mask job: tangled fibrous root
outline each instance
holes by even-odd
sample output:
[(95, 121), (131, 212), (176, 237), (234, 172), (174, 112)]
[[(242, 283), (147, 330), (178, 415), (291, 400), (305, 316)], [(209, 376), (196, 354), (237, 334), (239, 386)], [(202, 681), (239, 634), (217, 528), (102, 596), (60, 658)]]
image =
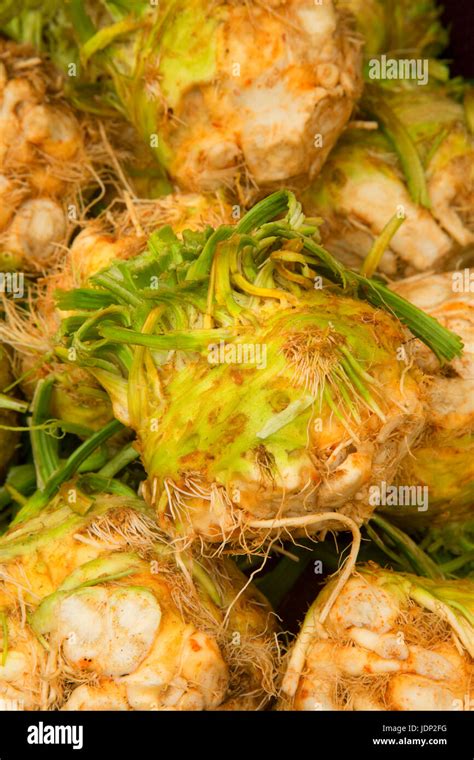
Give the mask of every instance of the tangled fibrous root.
[(1, 615), (2, 623), (0, 630), (0, 635), (2, 650), (7, 652), (7, 656), (0, 663), (0, 710), (14, 711), (19, 710), (46, 709), (48, 705), (48, 692), (56, 687), (55, 677), (51, 677), (49, 686), (45, 688), (43, 676), (47, 669), (47, 653), (27, 624), (26, 615), (27, 609), (22, 597), (22, 589), (19, 585), (13, 594), (9, 605), (3, 608)]
[[(0, 592), (9, 628), (9, 652), (18, 650), (13, 626), (18, 618), (35, 647), (37, 659), (27, 670), (17, 671), (15, 688), (23, 694), (31, 693), (28, 709), (218, 710), (223, 709), (261, 710), (275, 692), (275, 680), (279, 658), (275, 619), (266, 601), (228, 559), (210, 560), (185, 552), (176, 553), (159, 530), (154, 519), (141, 502), (105, 496), (92, 514), (79, 519), (59, 500), (48, 509), (48, 514), (5, 535), (8, 557), (0, 571)], [(26, 554), (21, 549), (24, 538), (37, 537)], [(9, 693), (3, 680), (8, 674), (0, 669), (0, 693)], [(46, 565), (38, 562), (39, 555), (45, 558)], [(42, 538), (37, 520), (45, 533)], [(47, 554), (41, 544), (46, 540)]]
[[(116, 168), (117, 159), (129, 154), (126, 146), (111, 148), (111, 140), (105, 137), (104, 127), (98, 119), (75, 111), (65, 100), (63, 78), (48, 61), (40, 57), (30, 48), (0, 39), (0, 242), (3, 269), (20, 270), (37, 273), (53, 266), (61, 260), (66, 245), (78, 223), (86, 215), (89, 205), (104, 196), (109, 185), (119, 184)], [(114, 134), (116, 127), (110, 123), (110, 133)]]
[(104, 223), (108, 224), (110, 234), (114, 234), (118, 237), (135, 234), (139, 237), (147, 237), (153, 232), (169, 224), (177, 234), (186, 229), (201, 230), (208, 226), (214, 227), (235, 222), (238, 217), (232, 218), (232, 208), (226, 199), (224, 194), (216, 192), (207, 194), (191, 193), (174, 193), (158, 199), (150, 199), (126, 196), (126, 194), (113, 200), (103, 217)]

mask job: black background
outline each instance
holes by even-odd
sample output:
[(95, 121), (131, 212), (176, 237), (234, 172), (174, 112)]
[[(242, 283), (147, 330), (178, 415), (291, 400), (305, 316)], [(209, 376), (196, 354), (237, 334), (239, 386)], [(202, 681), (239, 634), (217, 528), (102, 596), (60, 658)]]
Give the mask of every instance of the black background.
[[(118, 713), (96, 712), (73, 713), (55, 712), (44, 713), (22, 712), (0, 714), (0, 760), (22, 760), (27, 757), (65, 760), (69, 758), (109, 758), (113, 760), (161, 760), (165, 757), (198, 759), (202, 756), (226, 760), (238, 755), (241, 760), (256, 758), (263, 760), (272, 757), (293, 760), (306, 757), (310, 760), (361, 758), (420, 760), (472, 760), (472, 712), (407, 712), (403, 713), (353, 712), (232, 712), (132, 712)], [(62, 745), (32, 745), (27, 743), (28, 725), (38, 725), (40, 720), (46, 725), (83, 725), (84, 746), (81, 751)], [(373, 741), (379, 737), (424, 737), (436, 741), (442, 738), (448, 743), (436, 746), (376, 746)], [(406, 727), (404, 734), (388, 733), (387, 726)], [(432, 729), (421, 733), (421, 726)], [(446, 726), (446, 731), (440, 730), (439, 725)]]
[(474, 43), (473, 39), (474, 29), (474, 0), (446, 0), (444, 11), (442, 17), (443, 23), (450, 27), (450, 45), (442, 57), (452, 61), (451, 72), (452, 76), (459, 75), (474, 79)]

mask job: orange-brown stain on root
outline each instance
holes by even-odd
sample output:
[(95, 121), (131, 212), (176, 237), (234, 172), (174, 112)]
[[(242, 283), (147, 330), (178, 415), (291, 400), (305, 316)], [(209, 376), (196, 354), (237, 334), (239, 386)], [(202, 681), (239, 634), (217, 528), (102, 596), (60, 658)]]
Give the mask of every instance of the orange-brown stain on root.
[(226, 433), (222, 436), (222, 443), (224, 444), (233, 442), (237, 437), (243, 433), (248, 422), (248, 416), (242, 413), (238, 413), (229, 418), (227, 425)]
[(231, 369), (230, 374), (232, 381), (238, 385), (242, 385), (244, 378), (242, 371), (238, 369)]
[(189, 641), (190, 646), (193, 651), (196, 652), (200, 651), (202, 648), (200, 644), (193, 638), (192, 637)]

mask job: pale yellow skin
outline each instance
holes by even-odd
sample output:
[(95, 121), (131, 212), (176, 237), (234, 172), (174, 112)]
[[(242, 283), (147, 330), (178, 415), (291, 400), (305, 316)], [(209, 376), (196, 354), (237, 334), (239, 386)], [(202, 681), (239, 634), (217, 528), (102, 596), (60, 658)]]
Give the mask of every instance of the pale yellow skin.
[[(321, 183), (315, 184), (316, 194), (310, 188), (304, 201), (308, 213), (323, 216), (324, 222), (321, 230), (323, 241), (329, 249), (350, 266), (358, 268), (391, 218), (396, 215), (404, 220), (389, 242), (378, 266), (379, 270), (396, 277), (434, 270), (441, 271), (458, 251), (472, 245), (474, 238), (472, 211), (474, 196), (474, 142), (466, 127), (462, 105), (447, 99), (444, 104), (453, 118), (432, 157), (427, 156), (424, 167), (428, 207), (414, 201), (391, 144), (382, 138), (380, 128), (375, 121), (352, 122), (326, 164)], [(403, 113), (402, 122), (408, 127), (418, 120), (410, 112), (410, 93), (407, 93), (407, 112)]]
[(416, 341), (414, 349), (416, 361), (425, 372), (433, 375), (428, 386), (430, 411), (430, 419), (434, 425), (449, 430), (469, 429), (474, 423), (474, 394), (473, 390), (474, 366), (474, 277), (469, 281), (469, 275), (474, 274), (474, 270), (467, 270), (415, 277), (397, 283), (393, 288), (402, 296), (437, 319), (440, 323), (460, 336), (464, 345), (462, 356), (455, 358), (450, 364), (453, 371), (447, 378), (441, 374), (439, 364), (435, 356), (420, 341)]
[[(133, 581), (141, 590), (130, 590), (121, 586), (102, 586), (65, 599), (59, 606), (54, 628), (49, 637), (50, 654), (49, 658), (28, 625), (9, 622), (9, 646), (5, 665), (0, 667), (0, 704), (17, 701), (18, 709), (46, 709), (52, 706), (57, 695), (55, 677), (59, 660), (63, 660), (68, 680), (79, 683), (66, 699), (59, 697), (59, 706), (66, 710), (89, 709), (137, 709), (141, 710), (186, 709), (201, 710), (218, 708), (225, 700), (229, 686), (229, 671), (215, 636), (200, 629), (183, 618), (172, 598), (172, 587), (162, 578), (147, 574), (134, 576)], [(106, 700), (110, 693), (120, 694), (120, 704)], [(41, 680), (45, 680), (46, 694), (42, 693)]]

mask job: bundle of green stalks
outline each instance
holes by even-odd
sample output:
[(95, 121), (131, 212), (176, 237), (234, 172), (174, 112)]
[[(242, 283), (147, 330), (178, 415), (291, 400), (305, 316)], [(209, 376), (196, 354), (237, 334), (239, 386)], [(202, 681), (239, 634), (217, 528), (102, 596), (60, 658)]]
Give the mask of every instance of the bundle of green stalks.
[(1, 391), (8, 389), (13, 381), (12, 361), (11, 356), (5, 347), (0, 345), (0, 477), (4, 477), (9, 463), (15, 455), (15, 449), (19, 441), (18, 431), (14, 429), (18, 425), (19, 417), (19, 412), (25, 411), (26, 407), (21, 400), (19, 401), (6, 393)]
[(341, 0), (339, 8), (351, 14), (355, 22), (355, 27), (364, 41), (363, 51), (366, 65), (365, 71), (367, 75), (367, 61), (376, 56), (385, 55), (398, 59), (417, 57), (434, 57), (442, 53), (448, 42), (448, 31), (443, 26), (440, 19), (442, 7), (432, 0)]
[(122, 194), (116, 196), (98, 217), (83, 222), (70, 247), (63, 252), (61, 262), (31, 286), (28, 300), (16, 300), (5, 296), (2, 302), (5, 319), (0, 322), (0, 340), (12, 350), (14, 376), (10, 380), (28, 400), (32, 400), (38, 380), (54, 374), (55, 382), (52, 392), (52, 412), (66, 422), (81, 424), (96, 431), (112, 418), (112, 409), (107, 397), (93, 377), (84, 369), (72, 366), (65, 367), (58, 357), (57, 333), (64, 313), (57, 309), (54, 300), (54, 292), (59, 289), (79, 287), (91, 277), (116, 260), (124, 260), (142, 253), (146, 248), (149, 235), (158, 227), (171, 223), (178, 232), (185, 228), (200, 230), (211, 224), (226, 222), (232, 223), (232, 211), (225, 199), (217, 195), (174, 194), (155, 200), (140, 199), (122, 187)]

